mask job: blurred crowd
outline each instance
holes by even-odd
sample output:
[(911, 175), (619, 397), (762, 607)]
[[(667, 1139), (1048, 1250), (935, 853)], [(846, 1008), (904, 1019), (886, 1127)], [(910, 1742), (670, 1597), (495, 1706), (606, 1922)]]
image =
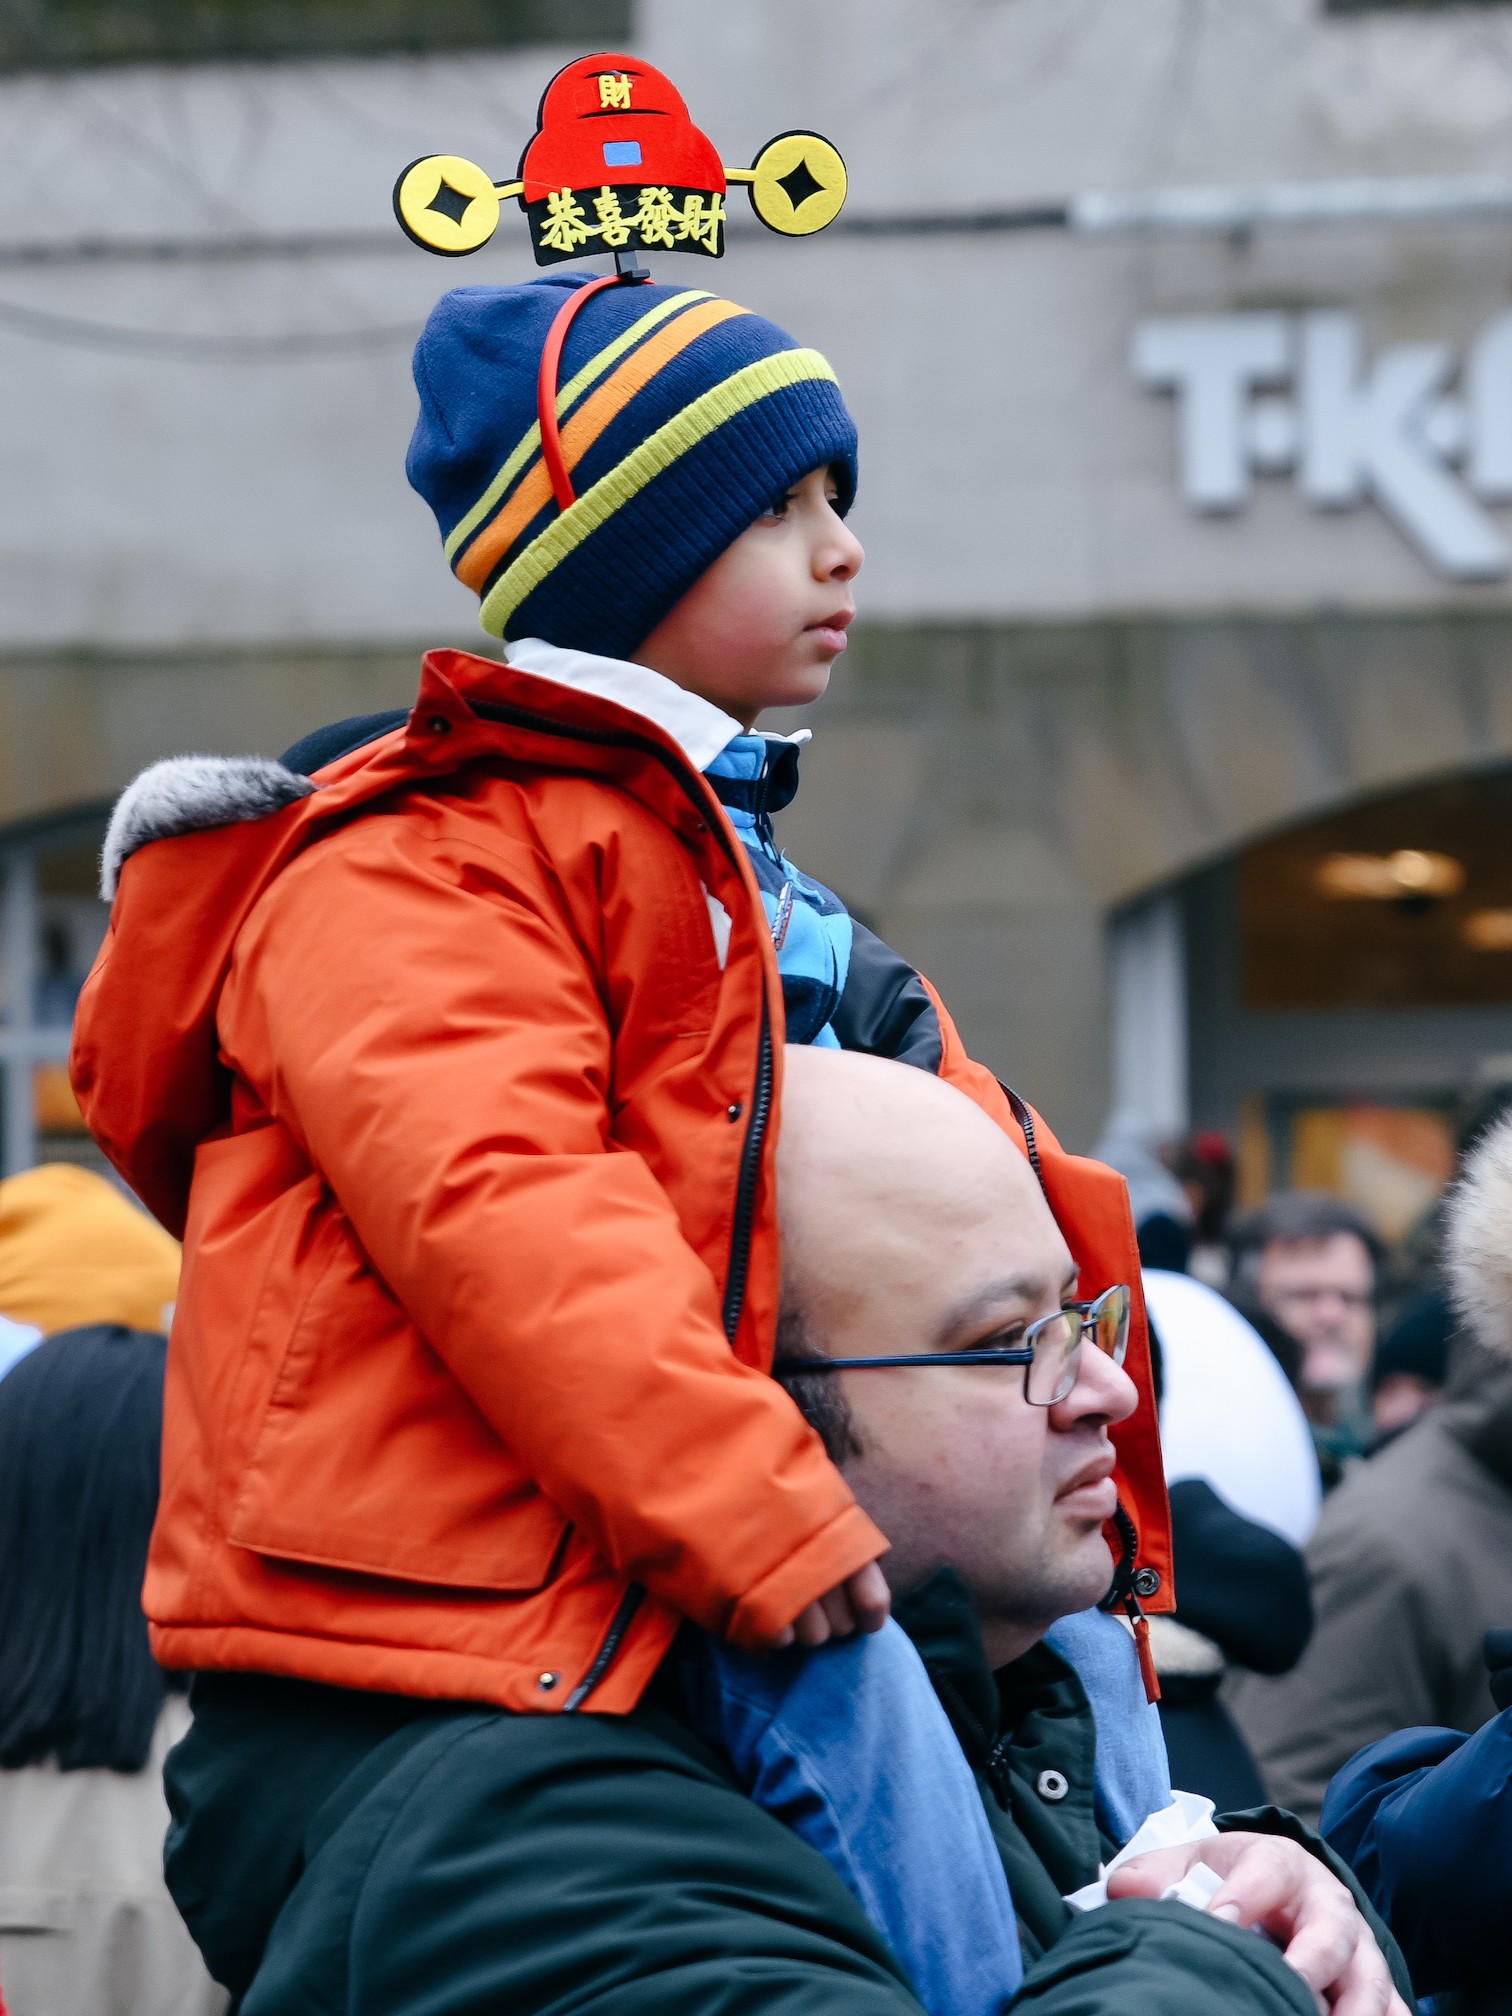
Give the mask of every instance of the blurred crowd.
[[(1233, 1154), (1215, 1133), (1156, 1143), (1130, 1127), (1112, 1130), (1099, 1149), (1129, 1180), (1157, 1362), (1180, 1608), (1152, 1628), (1173, 1781), (1232, 1812), (1274, 1801), (1312, 1824), (1359, 1793), (1358, 1752), (1385, 1739), (1480, 1730), (1512, 1694), (1512, 1296), (1464, 1286), (1446, 1262), (1446, 1200), (1392, 1247), (1352, 1204), (1331, 1193), (1291, 1190), (1236, 1210)], [(78, 1167), (52, 1165), (0, 1183), (0, 1718), (0, 1982), (11, 2016), (197, 2016), (224, 2008), (162, 1886), (163, 1755), (188, 1724), (184, 1693), (152, 1663), (138, 1597), (156, 1497), (164, 1363), (179, 1265), (178, 1247), (111, 1183)], [(1512, 1089), (1480, 1102), (1459, 1131), (1462, 1165), (1512, 1109)], [(1496, 1220), (1473, 1236), (1496, 1248)]]
[(164, 1674), (152, 1659), (140, 1593), (157, 1501), (166, 1341), (179, 1275), (178, 1245), (112, 1184), (84, 1168), (52, 1164), (0, 1182), (0, 1663), (0, 1989), (11, 2016), (218, 2016), (227, 1998), (210, 1980), (162, 1882), (162, 1851), (169, 1818), (162, 1782), (162, 1760), (190, 1719), (181, 1680)]
[[(1131, 1126), (1112, 1129), (1098, 1151), (1129, 1178), (1151, 1319), (1164, 1369), (1162, 1421), (1176, 1532), (1177, 1620), (1155, 1622), (1173, 1779), (1229, 1805), (1268, 1798), (1316, 1824), (1332, 1781), (1366, 1745), (1422, 1724), (1473, 1732), (1497, 1713), (1485, 1639), (1512, 1620), (1512, 1366), (1501, 1338), (1512, 1312), (1488, 1308), (1480, 1325), (1465, 1322), (1445, 1236), (1453, 1185), (1401, 1239), (1389, 1245), (1361, 1209), (1329, 1191), (1289, 1190), (1236, 1210), (1234, 1157), (1224, 1136), (1206, 1132), (1160, 1142)], [(1512, 1088), (1499, 1087), (1467, 1106), (1457, 1132), (1458, 1175), (1512, 1110)]]

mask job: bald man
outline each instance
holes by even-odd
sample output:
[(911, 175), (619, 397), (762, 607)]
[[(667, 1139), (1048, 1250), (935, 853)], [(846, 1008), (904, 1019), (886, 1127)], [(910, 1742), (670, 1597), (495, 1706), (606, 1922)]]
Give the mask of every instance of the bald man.
[[(878, 1058), (797, 1048), (788, 1052), (779, 1175), (784, 1297), (776, 1368), (866, 1510), (892, 1542), (883, 1571), (966, 1755), (1009, 1879), (1030, 1992), (1037, 1991), (1035, 1963), (1056, 1947), (1054, 1980), (1070, 1979), (1068, 1934), (1102, 1961), (1112, 1920), (1076, 1922), (1065, 1896), (1095, 1881), (1136, 1823), (1116, 1824), (1107, 1780), (1147, 1707), (1099, 1681), (1084, 1629), (1111, 1579), (1104, 1527), (1115, 1506), (1111, 1428), (1137, 1404), (1115, 1331), (1086, 1322), (1071, 1255), (1025, 1158), (975, 1104), (939, 1080)], [(1194, 1965), (1217, 2000), (1233, 1958), (1228, 1920), (1277, 1935), (1295, 1972), (1347, 2016), (1400, 2008), (1381, 1948), (1321, 1843), (1286, 1821), (1245, 1816), (1182, 1846), (1134, 1860), (1110, 1880), (1109, 1895), (1155, 1900), (1200, 1861), (1222, 1878), (1201, 1921), (1181, 1905), (1152, 1902), (1114, 1914), (1143, 1967), (1172, 1975), (1158, 1990), (1168, 2010)], [(922, 1890), (951, 1845), (916, 1819), (901, 1842), (855, 1821), (858, 1841), (881, 1835), (876, 1854), (917, 1868), (903, 1892)], [(1034, 1364), (970, 1362), (1033, 1348)], [(1094, 1726), (1088, 1696), (1127, 1728)], [(953, 1861), (964, 1887), (971, 1860), (958, 1833)], [(849, 1684), (858, 1693), (868, 1658), (858, 1647)], [(903, 1768), (883, 1753), (871, 1767), (883, 1776)], [(1110, 1977), (1115, 1997), (1139, 1992)], [(781, 1731), (789, 1753), (804, 1734)], [(891, 1788), (878, 1811), (898, 1810)]]
[[(1065, 1901), (1122, 1843), (1100, 1823), (1097, 1789), (1126, 1729), (1095, 1726), (1088, 1695), (1107, 1691), (1046, 1641), (1103, 1594), (1111, 1569), (1100, 1527), (1112, 1506), (1110, 1426), (1133, 1405), (1133, 1386), (1111, 1356), (1084, 1341), (1069, 1253), (1017, 1148), (969, 1100), (927, 1072), (853, 1054), (789, 1051), (779, 1171), (790, 1388), (890, 1541), (881, 1589), (864, 1588), (799, 1621), (799, 1645), (776, 1658), (844, 1673), (894, 1636), (822, 1643), (893, 1606), (928, 1671), (923, 1697), (1003, 1875), (1026, 1973), (1017, 2001), (1056, 2016), (1317, 2016), (1316, 1988), (1341, 2016), (1403, 2016), (1379, 1949), (1312, 1836), (1273, 1815), (1129, 1864), (1113, 1880), (1122, 1900), (1079, 1917)], [(280, 1742), (258, 1765), (293, 1789), (310, 1815), (292, 1868), (212, 1782), (226, 1751), (211, 1729), (173, 1754), (167, 1778), (174, 1811), (227, 1812), (229, 1824), (169, 1850), (201, 1922), (232, 1897), (262, 1956), (246, 2016), (343, 2008), (440, 2016), (922, 2016), (917, 1986), (841, 1865), (752, 1797), (737, 1757), (699, 1736), (682, 1686), (683, 1645), (632, 1713), (530, 1716), (257, 1680), (286, 1690)], [(892, 1789), (903, 1797), (859, 1852), (885, 1857), (937, 1828), (946, 1788), (895, 1776), (920, 1745), (863, 1732), (842, 1692), (829, 1729), (831, 1762), (851, 1749), (860, 1802)], [(1207, 1916), (1159, 1895), (1201, 1857), (1224, 1881)], [(924, 1357), (1031, 1348), (1037, 1363), (859, 1367), (860, 1357)], [(1254, 1922), (1277, 1931), (1287, 1952), (1239, 1928)]]

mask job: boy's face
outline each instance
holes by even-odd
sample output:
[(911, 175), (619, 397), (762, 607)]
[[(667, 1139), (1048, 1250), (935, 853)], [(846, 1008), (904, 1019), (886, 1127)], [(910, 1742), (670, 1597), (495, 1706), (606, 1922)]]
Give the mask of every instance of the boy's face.
[(725, 710), (749, 728), (766, 708), (810, 703), (824, 692), (833, 662), (844, 649), (855, 606), (850, 584), (863, 563), (863, 549), (834, 509), (838, 486), (827, 468), (808, 473), (725, 550), (635, 651), (633, 658)]

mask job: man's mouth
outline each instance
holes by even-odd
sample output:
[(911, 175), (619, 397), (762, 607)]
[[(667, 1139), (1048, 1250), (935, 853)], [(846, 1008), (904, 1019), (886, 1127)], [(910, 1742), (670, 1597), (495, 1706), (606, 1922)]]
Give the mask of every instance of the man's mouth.
[(1112, 1451), (1108, 1450), (1080, 1468), (1057, 1492), (1055, 1502), (1075, 1512), (1106, 1518), (1112, 1515), (1117, 1495), (1112, 1476), (1116, 1460)]

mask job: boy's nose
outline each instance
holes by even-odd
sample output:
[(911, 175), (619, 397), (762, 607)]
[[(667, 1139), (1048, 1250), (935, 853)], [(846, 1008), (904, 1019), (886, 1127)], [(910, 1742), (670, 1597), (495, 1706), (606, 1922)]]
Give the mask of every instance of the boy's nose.
[(842, 521), (837, 521), (836, 537), (825, 543), (817, 556), (816, 572), (822, 579), (841, 582), (849, 581), (859, 572), (864, 560), (864, 551), (858, 539), (844, 525)]

